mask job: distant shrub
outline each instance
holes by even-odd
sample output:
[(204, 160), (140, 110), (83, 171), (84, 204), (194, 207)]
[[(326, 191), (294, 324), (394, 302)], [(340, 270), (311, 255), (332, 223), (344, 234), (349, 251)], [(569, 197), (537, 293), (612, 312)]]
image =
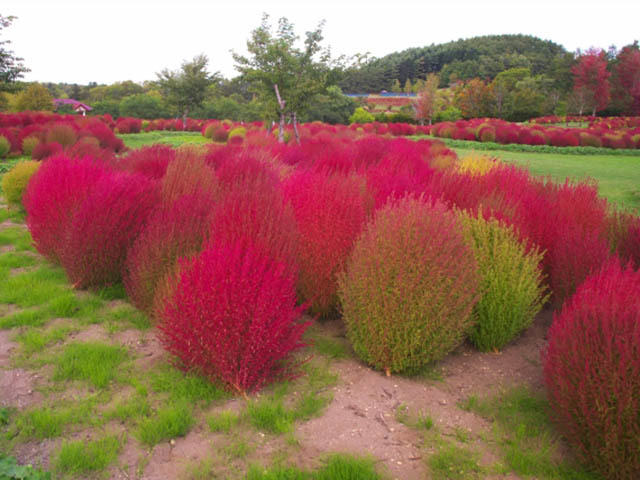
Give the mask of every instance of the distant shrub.
[(352, 124), (356, 123), (357, 124), (361, 124), (372, 123), (375, 119), (373, 115), (367, 111), (362, 107), (357, 107), (354, 112), (349, 118), (349, 123)]
[(61, 263), (72, 283), (79, 288), (104, 286), (119, 282), (122, 278), (123, 266), (129, 249), (143, 228), (148, 216), (158, 201), (157, 184), (142, 175), (119, 173), (104, 174), (91, 190), (73, 216), (70, 226), (68, 240), (61, 256)]
[(299, 294), (302, 300), (310, 303), (312, 313), (327, 315), (335, 311), (337, 304), (337, 276), (344, 268), (355, 241), (362, 230), (371, 207), (371, 202), (363, 179), (355, 175), (347, 176), (338, 174), (330, 175), (322, 173), (300, 173), (287, 180), (284, 186), (285, 197), (292, 205), (300, 236), (299, 258), (300, 262), (300, 277), (298, 287)]
[(140, 119), (134, 118), (120, 118), (116, 123), (115, 127), (115, 131), (121, 134), (139, 133), (142, 128), (142, 123)]
[(242, 393), (254, 391), (274, 380), (289, 377), (295, 373), (295, 363), (290, 354), (304, 346), (301, 339), (307, 325), (298, 321), (304, 309), (296, 306), (295, 280), (285, 265), (274, 261), (249, 242), (212, 244), (197, 257), (183, 264), (173, 294), (166, 300), (158, 328), (162, 344), (169, 352), (177, 357), (183, 369), (196, 371), (216, 381), (222, 382), (231, 390)]
[(476, 153), (471, 153), (461, 158), (457, 165), (457, 170), (462, 173), (466, 173), (472, 175), (483, 175), (499, 164), (499, 159)]
[(212, 206), (210, 196), (200, 195), (184, 195), (173, 202), (164, 204), (152, 213), (146, 225), (127, 253), (124, 275), (124, 283), (128, 296), (136, 307), (147, 312), (151, 311), (158, 284), (166, 275), (174, 271), (179, 259), (196, 255), (201, 251), (203, 244), (208, 237), (208, 218), (211, 214)]
[(580, 142), (580, 146), (589, 147), (602, 147), (603, 145), (602, 140), (597, 136), (591, 133), (587, 132), (580, 132), (579, 135)]
[(549, 332), (549, 343), (544, 356), (544, 375), (551, 405), (551, 413), (564, 435), (580, 456), (596, 469), (604, 478), (630, 480), (640, 478), (640, 414), (640, 278), (640, 274), (630, 267), (622, 268), (618, 260), (614, 260), (583, 283), (555, 317)]
[(42, 160), (46, 158), (61, 154), (63, 150), (63, 146), (56, 142), (52, 143), (39, 142), (32, 150), (31, 156), (33, 160)]
[(247, 133), (246, 128), (242, 127), (236, 127), (230, 131), (227, 137), (227, 143), (234, 145), (242, 144), (245, 138)]
[(514, 229), (506, 226), (495, 219), (488, 220), (473, 217), (466, 213), (459, 213), (459, 218), (463, 226), (467, 240), (474, 253), (478, 266), (481, 297), (473, 309), (474, 325), (469, 332), (469, 338), (478, 349), (483, 351), (498, 350), (502, 348), (530, 325), (546, 301), (540, 264), (543, 256), (536, 247), (528, 248), (520, 242)]
[(47, 130), (46, 137), (46, 143), (58, 143), (64, 148), (72, 146), (77, 140), (75, 129), (70, 125), (66, 123), (55, 123)]
[(348, 337), (357, 355), (368, 364), (387, 373), (409, 371), (419, 368), (442, 357), (460, 344), (472, 323), (472, 309), (478, 298), (479, 276), (472, 250), (467, 246), (457, 219), (442, 203), (408, 197), (389, 204), (377, 212), (357, 241), (344, 273), (339, 280), (339, 295)]
[(9, 153), (11, 149), (11, 144), (8, 139), (4, 136), (0, 136), (0, 158), (5, 158)]
[(229, 130), (225, 128), (222, 123), (209, 123), (205, 128), (203, 134), (205, 137), (210, 139), (215, 142), (219, 142), (222, 143), (226, 142), (229, 136)]
[(48, 159), (32, 178), (27, 187), (23, 200), (27, 215), (27, 224), (31, 233), (35, 246), (39, 252), (54, 262), (58, 262), (61, 253), (66, 247), (71, 221), (76, 211), (101, 177), (109, 172), (104, 164), (87, 157), (76, 159), (71, 159), (64, 155)]
[(5, 199), (9, 205), (18, 206), (22, 206), (22, 198), (29, 181), (39, 168), (41, 162), (33, 161), (22, 161), (18, 163), (2, 177), (2, 191)]
[(435, 119), (436, 122), (452, 122), (458, 120), (462, 118), (462, 111), (455, 107), (451, 106), (443, 110), (436, 112)]
[(35, 136), (31, 136), (24, 138), (22, 141), (22, 152), (24, 155), (31, 156), (34, 149), (40, 142), (39, 138)]
[(481, 127), (478, 131), (477, 136), (478, 140), (482, 142), (495, 142), (496, 136), (495, 128), (489, 125), (486, 125)]
[(125, 156), (117, 161), (117, 166), (119, 169), (142, 174), (152, 179), (161, 179), (165, 174), (168, 164), (176, 157), (176, 151), (171, 146), (160, 144), (145, 146), (131, 151)]

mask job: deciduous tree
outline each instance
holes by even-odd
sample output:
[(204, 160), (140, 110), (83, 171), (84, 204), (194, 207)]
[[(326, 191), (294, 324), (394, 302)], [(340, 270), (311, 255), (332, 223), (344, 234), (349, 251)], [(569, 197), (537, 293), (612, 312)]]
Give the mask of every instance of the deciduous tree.
[[(23, 77), (24, 73), (31, 71), (23, 65), (23, 58), (17, 57), (12, 50), (7, 47), (12, 42), (9, 40), (0, 40), (0, 91), (7, 84)], [(3, 29), (9, 27), (16, 18), (15, 16), (6, 16), (0, 15), (0, 34)]]
[(439, 79), (437, 75), (433, 74), (429, 74), (423, 84), (422, 88), (418, 93), (417, 97), (413, 102), (413, 106), (416, 119), (423, 125), (426, 119), (431, 124), (437, 108), (438, 98), (438, 91)]
[(618, 53), (614, 75), (615, 81), (614, 90), (615, 96), (621, 100), (626, 108), (626, 112), (632, 115), (640, 115), (640, 50), (636, 41), (634, 44), (625, 47)]
[(611, 74), (607, 70), (607, 62), (606, 53), (602, 50), (591, 48), (581, 55), (579, 55), (578, 64), (571, 69), (574, 76), (574, 84), (573, 89), (577, 92), (581, 90), (584, 92), (578, 94), (586, 98), (591, 98), (591, 102), (592, 116), (598, 111), (604, 109), (608, 105), (610, 98), (610, 89), (609, 78)]

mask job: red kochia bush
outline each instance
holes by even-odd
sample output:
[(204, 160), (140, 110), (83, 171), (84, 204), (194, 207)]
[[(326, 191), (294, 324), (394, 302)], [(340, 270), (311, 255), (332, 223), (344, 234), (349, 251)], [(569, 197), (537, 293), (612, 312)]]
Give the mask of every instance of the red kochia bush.
[(631, 480), (640, 478), (640, 274), (630, 267), (622, 268), (617, 258), (585, 281), (557, 314), (549, 331), (549, 344), (544, 357), (544, 376), (552, 407), (551, 412), (566, 438), (589, 463), (607, 479)]
[(331, 313), (335, 309), (337, 302), (337, 275), (342, 271), (356, 239), (361, 231), (369, 213), (372, 202), (367, 192), (365, 181), (357, 175), (345, 176), (338, 174), (330, 175), (318, 173), (300, 173), (288, 179), (284, 186), (285, 196), (292, 205), (300, 236), (300, 277), (298, 289), (302, 299), (309, 302), (314, 313), (325, 315)]
[(157, 183), (139, 174), (118, 173), (104, 174), (97, 182), (73, 217), (69, 232), (68, 240), (61, 255), (61, 262), (71, 282), (78, 287), (102, 286), (118, 282), (121, 278), (127, 251), (143, 228), (147, 218), (159, 197)]
[(175, 150), (171, 146), (159, 144), (155, 144), (137, 149), (130, 152), (123, 158), (118, 161), (117, 165), (119, 169), (142, 174), (153, 179), (161, 179), (165, 174), (169, 163), (175, 158), (176, 154)]
[(101, 177), (109, 172), (105, 164), (88, 157), (72, 159), (62, 155), (51, 158), (44, 162), (29, 183), (24, 198), (24, 203), (27, 214), (27, 223), (37, 250), (52, 261), (58, 262), (61, 253), (66, 247), (71, 221), (75, 212)]
[(173, 270), (179, 259), (199, 253), (208, 235), (208, 218), (213, 207), (213, 199), (209, 196), (202, 193), (195, 195), (186, 195), (169, 204), (161, 204), (150, 217), (144, 229), (137, 238), (128, 252), (124, 272), (124, 283), (128, 296), (134, 305), (144, 311), (151, 311), (157, 286), (164, 276)]
[(212, 244), (195, 259), (183, 262), (176, 287), (165, 303), (158, 326), (162, 343), (169, 352), (177, 357), (184, 369), (197, 371), (216, 381), (221, 381), (230, 389), (243, 393), (257, 390), (270, 381), (293, 375), (295, 366), (289, 354), (305, 345), (300, 341), (308, 324), (299, 322), (304, 307), (296, 307), (295, 280), (287, 266), (272, 260), (250, 241)]
[(50, 143), (39, 142), (32, 150), (31, 156), (33, 160), (42, 160), (48, 157), (61, 154), (63, 150), (63, 146), (56, 142)]

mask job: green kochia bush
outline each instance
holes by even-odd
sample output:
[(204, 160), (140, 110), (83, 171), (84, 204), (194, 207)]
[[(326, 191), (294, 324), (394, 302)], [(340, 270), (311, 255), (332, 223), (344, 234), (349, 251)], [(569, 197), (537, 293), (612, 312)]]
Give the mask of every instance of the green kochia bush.
[(32, 161), (23, 161), (18, 163), (8, 172), (2, 177), (2, 191), (7, 202), (11, 205), (18, 206), (22, 206), (22, 197), (29, 181), (38, 169), (40, 165), (40, 162)]
[(0, 135), (0, 158), (2, 158), (6, 157), (9, 153), (11, 149), (11, 145), (8, 139), (4, 136)]
[(542, 271), (539, 266), (543, 255), (535, 248), (527, 249), (519, 240), (512, 227), (507, 227), (495, 219), (487, 220), (481, 217), (476, 218), (462, 211), (459, 215), (468, 242), (474, 253), (479, 268), (481, 298), (473, 309), (474, 325), (469, 332), (469, 338), (479, 350), (488, 351), (502, 348), (531, 324), (534, 318), (548, 298), (544, 291)]
[(391, 373), (417, 369), (444, 356), (462, 341), (472, 322), (471, 310), (478, 299), (479, 278), (473, 253), (464, 240), (461, 227), (455, 215), (441, 203), (406, 197), (383, 207), (369, 223), (357, 241), (344, 273), (339, 280), (339, 295), (348, 336), (356, 353), (367, 363), (378, 369)]

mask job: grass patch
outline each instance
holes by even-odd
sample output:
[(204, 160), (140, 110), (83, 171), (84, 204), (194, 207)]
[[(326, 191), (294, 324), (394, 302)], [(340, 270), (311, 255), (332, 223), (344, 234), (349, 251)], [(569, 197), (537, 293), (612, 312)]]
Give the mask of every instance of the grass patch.
[(17, 251), (35, 251), (32, 245), (32, 238), (29, 232), (25, 227), (10, 227), (0, 230), (0, 246), (13, 245)]
[(151, 407), (147, 398), (139, 395), (134, 395), (131, 397), (119, 402), (111, 408), (105, 411), (104, 416), (105, 420), (118, 420), (122, 422), (138, 421), (151, 415)]
[(186, 373), (170, 365), (165, 364), (148, 373), (150, 380), (150, 385), (152, 390), (157, 393), (167, 393), (172, 401), (185, 401), (192, 404), (197, 403), (207, 406), (216, 401), (228, 398), (229, 394), (223, 389), (206, 378), (193, 373)]
[(259, 430), (274, 434), (280, 434), (287, 433), (293, 430), (294, 414), (284, 406), (283, 394), (277, 392), (276, 394), (268, 396), (264, 396), (258, 399), (248, 401), (244, 415), (248, 422), (254, 427)]
[(86, 442), (79, 441), (63, 442), (59, 449), (55, 454), (53, 460), (55, 471), (61, 474), (80, 475), (94, 474), (103, 471), (116, 460), (123, 446), (124, 440), (116, 436), (105, 436), (104, 438)]
[(148, 318), (145, 314), (129, 304), (125, 304), (110, 308), (100, 316), (101, 320), (113, 325), (118, 325), (124, 327), (132, 327), (141, 330), (146, 330), (150, 328), (151, 324)]
[(16, 337), (16, 340), (21, 344), (23, 353), (28, 354), (38, 353), (48, 346), (60, 342), (66, 338), (74, 329), (68, 326), (59, 326), (51, 329), (47, 331), (43, 331), (39, 329), (30, 328)]
[(434, 425), (433, 418), (424, 412), (420, 412), (416, 415), (411, 414), (408, 405), (402, 404), (395, 409), (395, 417), (396, 421), (414, 429), (427, 431), (432, 429)]
[(107, 286), (106, 286), (96, 290), (95, 292), (97, 296), (103, 300), (107, 301), (116, 300), (126, 300), (127, 298), (126, 291), (122, 283), (119, 283)]
[(483, 469), (478, 462), (479, 455), (475, 452), (458, 446), (451, 443), (446, 443), (441, 446), (437, 452), (430, 456), (427, 462), (432, 474), (433, 480), (464, 480), (481, 478), (479, 475), (483, 473)]
[(16, 252), (6, 252), (0, 255), (0, 268), (9, 268), (11, 269), (16, 268), (27, 267), (32, 266), (39, 262), (33, 256), (22, 253)]
[(19, 441), (32, 440), (41, 440), (61, 436), (69, 425), (84, 423), (89, 420), (91, 416), (94, 402), (85, 400), (77, 403), (65, 405), (57, 405), (53, 407), (46, 406), (32, 409), (21, 412), (16, 416), (15, 420), (11, 426), (8, 433), (10, 437), (14, 437)]
[(168, 131), (153, 131), (143, 133), (118, 135), (123, 141), (126, 146), (130, 148), (139, 148), (143, 146), (161, 143), (174, 146), (178, 146), (186, 143), (205, 144), (211, 143), (211, 141), (203, 136), (200, 132)]
[(61, 354), (56, 357), (55, 362), (56, 367), (53, 378), (55, 380), (76, 380), (85, 381), (97, 388), (104, 388), (121, 373), (121, 366), (129, 357), (127, 353), (123, 348), (93, 341), (88, 343), (73, 343), (66, 346)]
[(314, 325), (307, 329), (304, 340), (310, 344), (312, 349), (319, 354), (331, 359), (339, 359), (351, 357), (350, 348), (346, 340), (326, 335), (321, 329)]
[(0, 285), (0, 303), (13, 304), (25, 308), (45, 304), (52, 300), (69, 292), (66, 276), (62, 269), (48, 266), (41, 266), (36, 270), (19, 274), (6, 278)]
[(240, 418), (238, 414), (234, 412), (226, 410), (212, 415), (207, 418), (207, 423), (209, 427), (212, 432), (229, 434), (234, 427), (239, 423)]
[(47, 304), (47, 309), (50, 315), (56, 317), (68, 318), (81, 317), (90, 315), (97, 310), (103, 305), (103, 301), (98, 297), (90, 295), (80, 297), (71, 291), (52, 300)]
[(0, 320), (0, 329), (9, 329), (22, 326), (35, 327), (42, 327), (50, 318), (46, 311), (39, 309), (30, 309), (3, 316)]
[(321, 467), (314, 471), (304, 471), (294, 467), (286, 467), (277, 465), (268, 469), (253, 465), (249, 469), (246, 476), (246, 480), (380, 480), (382, 477), (375, 471), (375, 464), (373, 460), (368, 458), (361, 458), (343, 454), (335, 454), (330, 456), (326, 459)]
[(226, 454), (235, 459), (239, 458), (243, 458), (253, 451), (254, 447), (249, 444), (246, 439), (242, 438), (236, 438), (233, 442), (225, 446), (224, 450)]
[(178, 402), (157, 411), (155, 415), (142, 420), (137, 431), (137, 438), (144, 444), (148, 446), (153, 446), (161, 442), (186, 435), (190, 430), (195, 422), (191, 411), (185, 402)]
[(518, 475), (542, 479), (593, 480), (597, 478), (573, 463), (559, 460), (557, 455), (559, 438), (553, 430), (548, 414), (549, 406), (544, 396), (534, 394), (527, 388), (517, 387), (501, 395), (485, 399), (471, 397), (460, 406), (493, 422), (493, 433), (502, 451), (506, 466)]

